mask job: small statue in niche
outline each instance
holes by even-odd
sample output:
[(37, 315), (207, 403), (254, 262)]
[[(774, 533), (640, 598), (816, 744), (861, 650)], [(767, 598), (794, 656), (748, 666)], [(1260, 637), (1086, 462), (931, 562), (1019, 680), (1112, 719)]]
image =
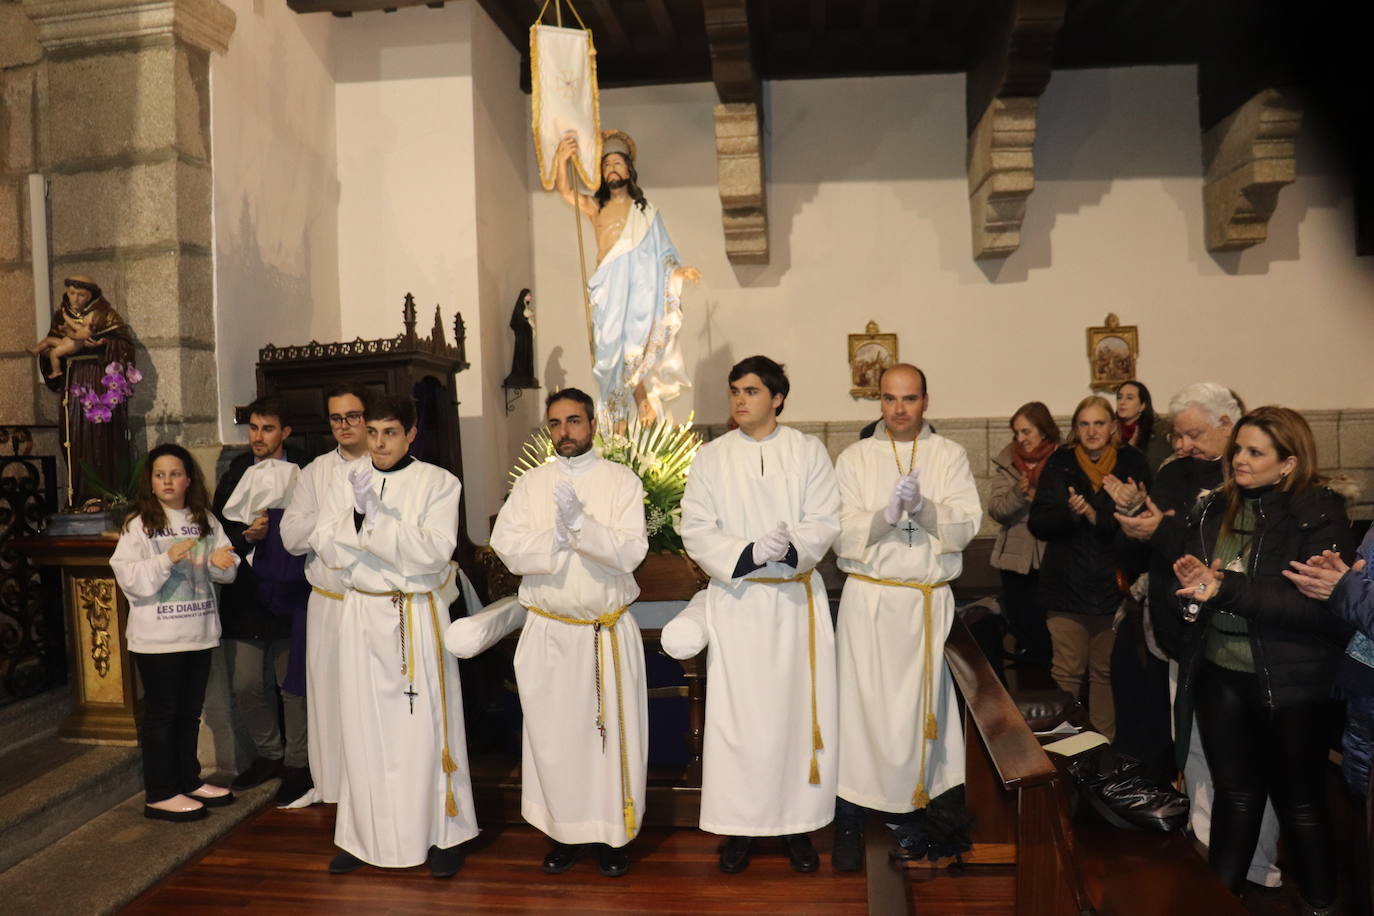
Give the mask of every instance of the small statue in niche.
[[(47, 353), (49, 366), (59, 369), (56, 375), (45, 371), (47, 388), (62, 395), (62, 444), (68, 471), (67, 491), (69, 507), (102, 507), (102, 487), (115, 484), (120, 467), (129, 461), (128, 401), (134, 385), (143, 378), (134, 365), (135, 352), (131, 330), (91, 278), (81, 275), (64, 279), (65, 294), (54, 314), (48, 337), (34, 349)], [(43, 346), (52, 338), (60, 339), (57, 347)], [(69, 352), (57, 352), (68, 349), (62, 341), (72, 343)]]
[(509, 324), (514, 334), (514, 349), (511, 371), (502, 384), (504, 388), (539, 388), (539, 383), (534, 373), (534, 345), (533, 341), (534, 329), (534, 313), (530, 289), (522, 289), (514, 305)]

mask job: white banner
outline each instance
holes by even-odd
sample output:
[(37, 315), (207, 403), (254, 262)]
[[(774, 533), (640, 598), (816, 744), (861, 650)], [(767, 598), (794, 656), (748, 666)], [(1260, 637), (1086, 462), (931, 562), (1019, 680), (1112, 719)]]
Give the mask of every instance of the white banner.
[(601, 134), (599, 124), (599, 101), (594, 49), (590, 31), (535, 24), (530, 30), (530, 50), (532, 97), (532, 131), (541, 182), (546, 191), (555, 188), (555, 149), (565, 134), (576, 134), (579, 153), (572, 161), (585, 187), (594, 190), (600, 185)]

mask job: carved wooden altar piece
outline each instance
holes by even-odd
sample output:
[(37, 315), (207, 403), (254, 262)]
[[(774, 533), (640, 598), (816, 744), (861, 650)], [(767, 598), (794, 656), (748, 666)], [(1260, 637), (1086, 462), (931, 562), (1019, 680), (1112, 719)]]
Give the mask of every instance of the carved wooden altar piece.
[[(335, 447), (327, 418), (326, 391), (343, 382), (358, 383), (371, 393), (409, 395), (416, 400), (419, 431), (410, 451), (417, 459), (438, 465), (464, 480), (456, 375), (470, 366), (465, 356), (465, 326), (460, 312), (455, 314), (452, 327), (455, 343), (448, 344), (438, 305), (435, 309), (434, 322), (428, 338), (417, 334), (417, 311), (413, 295), (404, 295), (402, 334), (389, 338), (284, 346), (267, 345), (260, 350), (256, 371), (258, 396), (279, 397), (286, 415), (283, 420), (292, 427), (292, 439), (309, 458)], [(467, 535), (465, 493), (460, 505), (460, 536), (459, 559), (474, 580), (474, 547)], [(246, 407), (236, 409), (236, 422), (247, 423)]]
[(58, 731), (59, 737), (82, 743), (136, 747), (138, 743), (135, 715), (135, 676), (125, 637), (129, 607), (109, 564), (118, 540), (113, 537), (57, 537), (33, 536), (13, 539), (11, 547), (29, 556), (34, 565), (60, 567), (70, 668), (69, 681), (73, 697), (73, 709)]

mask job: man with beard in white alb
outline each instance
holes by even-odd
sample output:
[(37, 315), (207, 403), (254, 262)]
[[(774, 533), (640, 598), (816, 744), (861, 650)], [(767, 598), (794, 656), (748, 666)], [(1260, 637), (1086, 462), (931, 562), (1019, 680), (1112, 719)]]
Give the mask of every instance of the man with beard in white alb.
[(709, 644), (700, 827), (727, 837), (720, 856), (720, 869), (731, 874), (747, 868), (754, 837), (782, 836), (793, 869), (814, 872), (819, 862), (808, 833), (831, 822), (836, 784), (834, 635), (824, 585), (816, 567), (839, 532), (840, 502), (832, 465), (820, 440), (777, 423), (790, 387), (782, 365), (757, 355), (739, 362), (728, 374), (732, 415), (739, 428), (705, 445), (694, 459), (682, 504), (682, 534), (688, 554), (711, 576), (711, 584), (663, 632), (664, 649), (680, 659)]
[(942, 651), (956, 611), (949, 585), (962, 572), (962, 551), (977, 533), (983, 512), (964, 448), (935, 432), (922, 420), (929, 401), (924, 372), (910, 364), (899, 364), (885, 370), (880, 383), (882, 421), (873, 436), (850, 445), (835, 463), (842, 504), (842, 531), (835, 545), (839, 568), (847, 574), (838, 616), (839, 780), (832, 865), (839, 871), (858, 871), (862, 865), (864, 808), (901, 815), (924, 808), (935, 798), (964, 782), (964, 747), (954, 687)]
[(301, 473), (280, 524), (282, 544), (291, 554), (307, 556), (305, 572), (311, 587), (307, 611), (306, 668), (307, 680), (308, 760), (315, 791), (309, 802), (337, 803), (343, 755), (340, 725), (338, 660), (339, 624), (346, 586), (342, 571), (328, 566), (311, 544), (322, 513), (327, 514), (335, 504), (348, 505), (353, 494), (345, 479), (344, 467), (368, 455), (368, 442), (364, 419), (366, 391), (359, 383), (343, 383), (326, 392), (326, 410), (336, 447), (314, 459)]
[(543, 871), (555, 875), (571, 868), (588, 845), (595, 846), (601, 875), (618, 878), (629, 870), (624, 850), (642, 823), (647, 771), (647, 703), (643, 648), (638, 626), (627, 608), (640, 593), (633, 574), (647, 552), (643, 487), (637, 475), (625, 466), (604, 459), (593, 449), (595, 406), (590, 396), (572, 387), (549, 395), (545, 416), (557, 458), (525, 473), (517, 481), (494, 526), (490, 545), (512, 573), (522, 576), (518, 600), (528, 612), (514, 660), (523, 716), (522, 817), (553, 839), (555, 847), (543, 861)]
[(342, 571), (347, 588), (340, 611), (339, 678), (343, 764), (334, 842), (342, 850), (329, 865), (331, 873), (349, 873), (365, 863), (387, 868), (406, 868), (428, 862), (434, 878), (450, 877), (462, 866), (460, 844), (476, 835), (457, 661), (442, 650), (442, 633), (456, 569), (450, 561), (458, 539), (460, 482), (446, 470), (414, 459), (408, 452), (417, 432), (414, 402), (409, 397), (381, 396), (368, 399), (365, 419), (371, 457), (349, 465), (346, 476), (353, 499), (321, 518), (315, 544), (323, 563)]

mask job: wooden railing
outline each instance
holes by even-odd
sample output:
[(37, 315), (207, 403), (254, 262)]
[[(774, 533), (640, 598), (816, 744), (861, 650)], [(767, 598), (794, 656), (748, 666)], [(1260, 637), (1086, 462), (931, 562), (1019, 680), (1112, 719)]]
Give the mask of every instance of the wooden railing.
[[(967, 865), (1015, 865), (1015, 911), (1016, 916), (1085, 916), (1096, 912), (1087, 893), (1070, 823), (1067, 790), (1060, 776), (962, 620), (956, 617), (943, 652), (965, 704), (964, 729), (966, 752), (965, 802), (978, 821), (973, 833), (974, 849), (964, 857)], [(869, 829), (867, 855), (870, 913), (909, 912), (909, 896), (903, 868), (894, 868), (886, 861), (891, 845), (886, 831)]]

